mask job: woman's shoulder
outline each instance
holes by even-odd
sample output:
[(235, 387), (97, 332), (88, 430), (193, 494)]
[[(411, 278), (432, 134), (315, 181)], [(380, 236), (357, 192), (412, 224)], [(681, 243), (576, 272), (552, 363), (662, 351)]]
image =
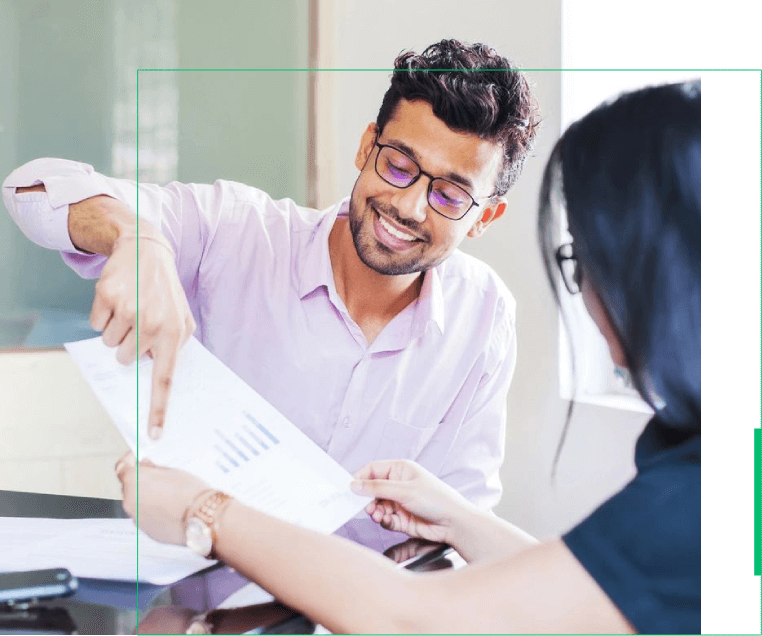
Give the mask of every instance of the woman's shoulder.
[(671, 467), (676, 470), (685, 465), (700, 465), (701, 457), (701, 437), (700, 420), (679, 425), (667, 422), (656, 414), (648, 423), (638, 439), (635, 451), (635, 462), (639, 473), (660, 467)]

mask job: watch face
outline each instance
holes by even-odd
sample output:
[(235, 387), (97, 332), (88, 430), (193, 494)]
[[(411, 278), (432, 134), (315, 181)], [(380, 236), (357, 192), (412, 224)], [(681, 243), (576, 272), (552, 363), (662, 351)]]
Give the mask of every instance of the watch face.
[(202, 556), (206, 557), (211, 553), (213, 540), (211, 529), (204, 521), (197, 517), (193, 516), (188, 521), (186, 527), (186, 545), (194, 551)]

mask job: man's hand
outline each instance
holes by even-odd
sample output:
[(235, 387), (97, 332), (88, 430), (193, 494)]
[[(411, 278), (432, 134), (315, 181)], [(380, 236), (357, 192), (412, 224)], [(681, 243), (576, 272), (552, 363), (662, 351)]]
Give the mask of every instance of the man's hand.
[[(176, 270), (172, 248), (161, 232), (149, 225), (137, 236), (136, 217), (124, 203), (106, 195), (98, 195), (69, 205), (68, 228), (72, 244), (83, 252), (105, 254), (108, 258), (97, 284), (89, 321), (95, 330), (102, 331), (103, 342), (110, 347), (118, 347), (116, 355), (119, 362), (126, 366), (147, 353), (154, 359), (148, 429), (149, 436), (154, 440), (160, 436), (164, 423), (176, 359), (180, 350), (194, 332), (196, 326)], [(16, 188), (16, 192), (47, 191), (43, 183), (32, 186)], [(140, 241), (140, 255), (138, 259), (136, 241)]]
[[(179, 351), (193, 333), (196, 326), (176, 270), (171, 249), (165, 239), (158, 232), (155, 240), (123, 237), (117, 240), (96, 286), (90, 321), (93, 328), (102, 332), (103, 342), (110, 347), (118, 347), (116, 355), (119, 362), (126, 365), (149, 353), (154, 360), (148, 430), (150, 438), (156, 439), (160, 436), (165, 418), (175, 364)], [(140, 241), (140, 255), (136, 258), (136, 241)]]
[(406, 533), (411, 537), (455, 545), (460, 526), (469, 523), (465, 520), (475, 513), (475, 507), (456, 491), (419, 465), (407, 459), (371, 462), (356, 473), (352, 488), (356, 493), (375, 497), (374, 501), (368, 504), (365, 509), (372, 519), (386, 529)]

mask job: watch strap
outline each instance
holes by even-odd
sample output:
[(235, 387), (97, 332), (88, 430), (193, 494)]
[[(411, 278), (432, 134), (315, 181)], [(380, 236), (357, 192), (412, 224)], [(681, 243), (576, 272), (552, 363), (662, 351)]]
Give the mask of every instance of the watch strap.
[(218, 536), (218, 528), (220, 516), (229, 503), (231, 499), (229, 495), (221, 491), (211, 489), (201, 493), (190, 507), (186, 513), (185, 523), (187, 528), (187, 522), (190, 518), (194, 517), (202, 521), (211, 530), (212, 546), (211, 551), (206, 557), (210, 559), (218, 559), (215, 548)]

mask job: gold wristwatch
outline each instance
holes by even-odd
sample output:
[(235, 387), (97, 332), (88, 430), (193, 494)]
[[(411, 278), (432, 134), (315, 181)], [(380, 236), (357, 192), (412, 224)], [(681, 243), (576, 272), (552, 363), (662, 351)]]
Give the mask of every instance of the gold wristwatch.
[(186, 545), (199, 555), (211, 559), (216, 559), (214, 548), (217, 537), (217, 528), (220, 515), (232, 497), (220, 491), (205, 491), (199, 495), (195, 502), (189, 507), (185, 521), (185, 531)]

